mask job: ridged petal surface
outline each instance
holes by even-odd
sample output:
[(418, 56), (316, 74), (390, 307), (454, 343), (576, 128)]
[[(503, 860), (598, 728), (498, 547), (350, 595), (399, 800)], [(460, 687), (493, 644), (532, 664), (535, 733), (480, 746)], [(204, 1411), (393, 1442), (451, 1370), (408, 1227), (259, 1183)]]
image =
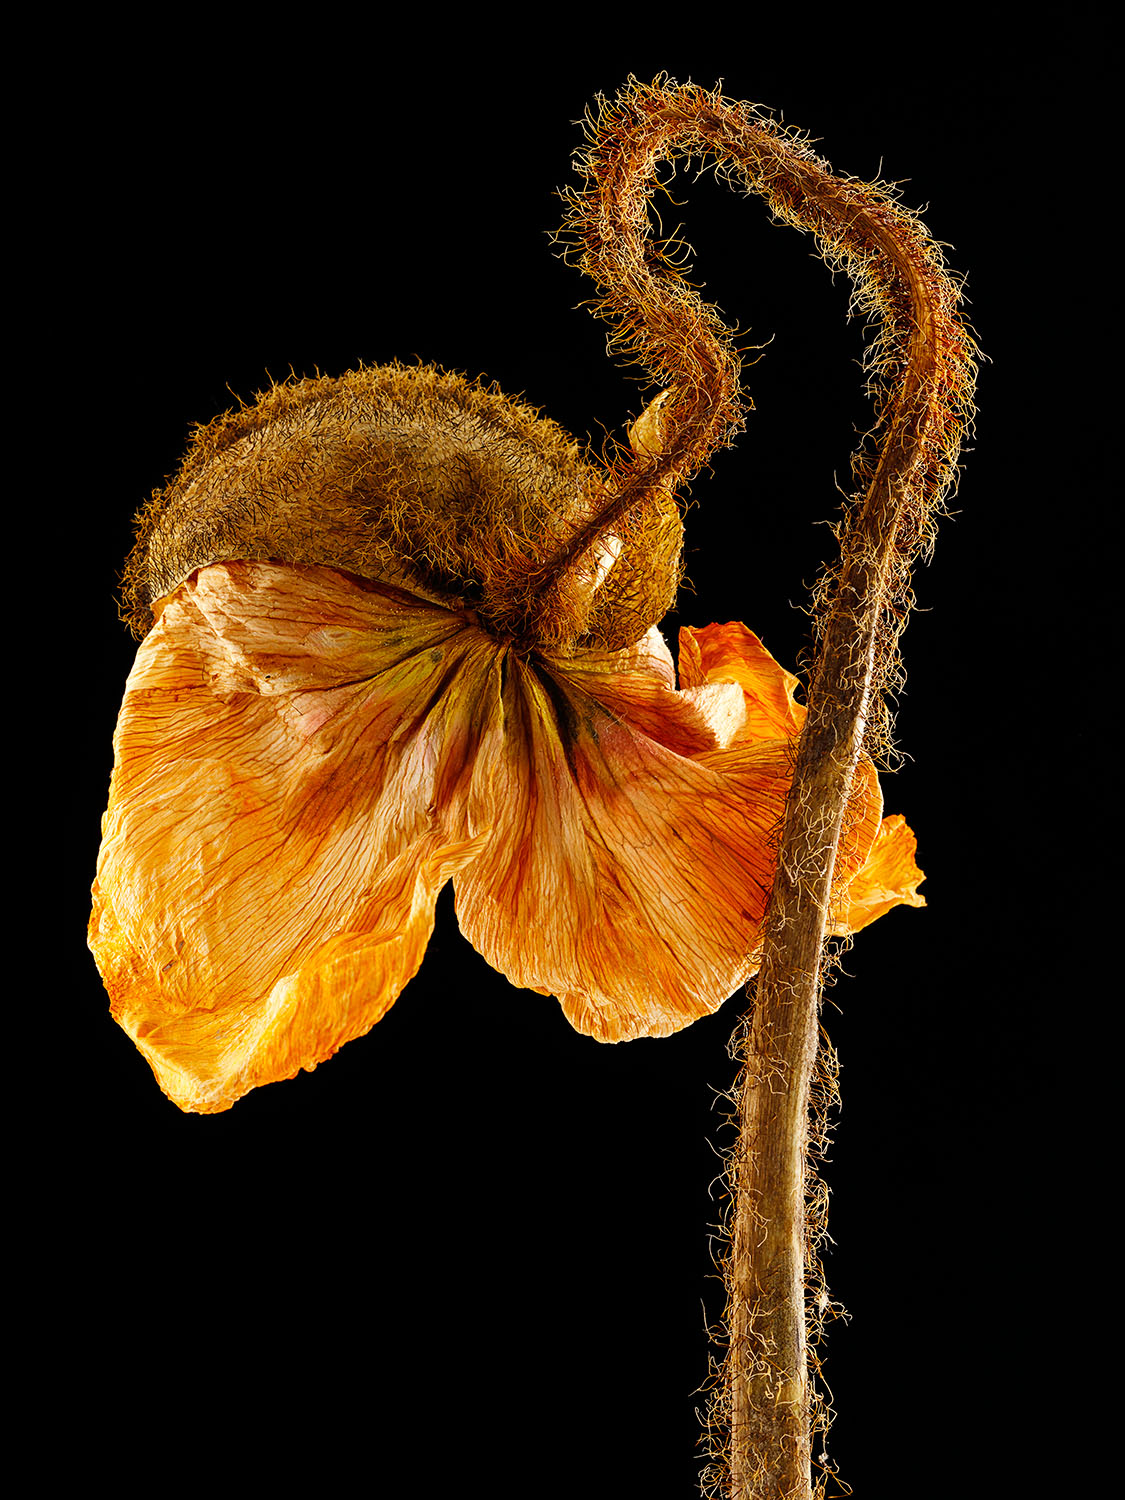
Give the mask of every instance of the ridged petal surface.
[(251, 1088), (314, 1066), (381, 1018), (422, 961), (438, 891), (479, 845), (464, 795), (474, 747), (486, 730), (489, 674), (497, 665), (482, 636), (447, 611), (363, 588), (328, 569), (233, 563), (204, 568), (171, 595), (138, 652), (115, 733), (115, 766), (95, 886), (90, 941), (111, 997), (113, 1013), (148, 1058), (164, 1091), (186, 1110), (223, 1110)]
[[(313, 1067), (381, 1019), (422, 962), (439, 890), (453, 878), (461, 929), (482, 955), (515, 984), (557, 996), (574, 1027), (605, 1042), (668, 1034), (715, 1010), (752, 974), (774, 868), (773, 848), (804, 710), (793, 700), (797, 683), (739, 623), (680, 632), (680, 690), (669, 650), (655, 628), (628, 650), (521, 655), (461, 611), (323, 567), (233, 561), (201, 568), (161, 603), (130, 675), (115, 737), (115, 764), (95, 885), (90, 941), (118, 1018), (150, 1062), (164, 1091), (187, 1111), (223, 1111), (250, 1089)], [(857, 930), (897, 903), (919, 904), (913, 837), (900, 818), (882, 822), (878, 780), (862, 763), (837, 860), (833, 907), (839, 931)]]

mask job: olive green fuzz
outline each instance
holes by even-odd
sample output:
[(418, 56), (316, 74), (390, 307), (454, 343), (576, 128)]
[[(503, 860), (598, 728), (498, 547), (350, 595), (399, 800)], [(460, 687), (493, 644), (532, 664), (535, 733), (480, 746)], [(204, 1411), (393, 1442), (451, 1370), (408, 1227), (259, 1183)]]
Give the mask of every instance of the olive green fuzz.
[(681, 575), (682, 527), (677, 505), (666, 491), (651, 492), (591, 544), (588, 526), (613, 496), (613, 479), (557, 425), (499, 391), (434, 367), (390, 365), (276, 384), (254, 402), (197, 429), (179, 472), (142, 510), (123, 581), (123, 616), (139, 638), (152, 626), (152, 605), (203, 566), (219, 561), (250, 560), (328, 566), (411, 590), (452, 607), (472, 610), (483, 626), (518, 647), (568, 653), (576, 648), (619, 649), (634, 642), (671, 607)]

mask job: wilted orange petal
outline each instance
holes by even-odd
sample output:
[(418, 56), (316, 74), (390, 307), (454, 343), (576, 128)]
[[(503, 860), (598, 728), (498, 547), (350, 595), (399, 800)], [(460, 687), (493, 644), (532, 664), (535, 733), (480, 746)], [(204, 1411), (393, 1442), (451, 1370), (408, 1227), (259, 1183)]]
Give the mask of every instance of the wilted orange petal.
[[(692, 690), (676, 694), (644, 658), (659, 656), (653, 643), (612, 660), (592, 654), (538, 665), (512, 660), (504, 691), (505, 740), (478, 768), (495, 796), (497, 825), (491, 842), (454, 880), (461, 928), (485, 958), (518, 985), (557, 995), (576, 1029), (606, 1041), (666, 1035), (717, 1009), (755, 969), (759, 931), (774, 873), (772, 835), (782, 813), (791, 773), (791, 744), (775, 733), (756, 740), (745, 726), (731, 739), (711, 734), (697, 710), (699, 690), (708, 684), (710, 631), (699, 631)], [(751, 711), (764, 729), (785, 718), (791, 680), (744, 627), (719, 627), (727, 680), (767, 705)], [(866, 858), (878, 827), (880, 804), (873, 772), (862, 776), (839, 866), (842, 881), (850, 880)]]
[(744, 692), (746, 717), (742, 733), (754, 740), (791, 738), (799, 734), (807, 711), (793, 700), (799, 678), (780, 666), (753, 632), (738, 621), (698, 628), (684, 627), (679, 634), (679, 677), (681, 687), (690, 693), (714, 684), (737, 683)]
[(486, 767), (501, 822), (478, 860), (455, 877), (458, 919), (465, 934), (484, 957), (517, 985), (557, 995), (575, 1028), (608, 1041), (667, 1034), (716, 1009), (745, 978), (772, 875), (767, 846), (769, 830), (781, 812), (787, 781), (787, 757), (782, 744), (736, 752), (723, 773), (667, 749), (564, 679), (544, 680), (525, 664), (513, 662), (503, 703), (511, 734)]
[[(421, 963), (437, 892), (488, 835), (467, 799), (467, 760), (497, 692), (487, 692), (491, 659), (478, 632), (450, 612), (366, 588), (326, 569), (233, 563), (204, 568), (170, 596), (138, 653), (115, 734), (116, 761), (95, 886), (90, 940), (111, 997), (112, 1011), (148, 1058), (164, 1090), (185, 1110), (225, 1110), (251, 1088), (314, 1066), (379, 1020)], [(451, 674), (467, 684), (459, 695), (442, 691)]]
[[(914, 862), (915, 843), (900, 814), (880, 821), (882, 795), (873, 763), (864, 755), (858, 765), (849, 810), (837, 852), (832, 905), (836, 918), (830, 930), (837, 935), (855, 933), (897, 904), (925, 905), (915, 888), (925, 878)], [(807, 709), (793, 700), (799, 680), (776, 662), (755, 635), (739, 622), (680, 631), (680, 674), (690, 696), (716, 691), (714, 683), (737, 682), (745, 696), (745, 720), (738, 733), (744, 737), (787, 736), (794, 742), (804, 723)]]
[[(461, 925), (481, 953), (516, 984), (557, 995), (575, 1028), (607, 1041), (669, 1033), (714, 1010), (755, 970), (760, 926), (774, 872), (773, 842), (789, 786), (794, 738), (804, 711), (792, 701), (795, 683), (745, 627), (733, 624), (682, 633), (681, 660), (688, 688), (677, 692), (670, 653), (655, 628), (628, 650), (528, 658), (488, 635), (460, 612), (325, 568), (230, 562), (201, 569), (164, 601), (130, 677), (115, 739), (116, 759), (89, 936), (118, 1018), (150, 1061), (164, 1090), (186, 1110), (222, 1111), (251, 1088), (314, 1066), (383, 1016), (421, 962), (440, 886), (454, 877)], [(879, 834), (881, 799), (873, 767), (862, 761), (837, 855), (834, 909), (846, 911), (840, 930), (863, 925), (905, 895), (902, 835)]]
[(866, 862), (848, 888), (846, 916), (837, 928), (837, 932), (858, 932), (896, 905), (925, 906), (925, 898), (918, 894), (917, 887), (926, 878), (916, 864), (916, 839), (902, 815), (890, 815), (882, 821), (877, 839)]

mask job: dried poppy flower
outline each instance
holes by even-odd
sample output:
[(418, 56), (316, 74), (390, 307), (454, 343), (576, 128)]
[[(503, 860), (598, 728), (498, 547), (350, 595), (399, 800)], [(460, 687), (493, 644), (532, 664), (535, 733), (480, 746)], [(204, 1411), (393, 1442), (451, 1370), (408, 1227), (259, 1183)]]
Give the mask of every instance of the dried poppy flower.
[[(577, 1030), (606, 1042), (668, 1034), (715, 1010), (756, 971), (760, 929), (774, 875), (773, 835), (783, 811), (803, 709), (793, 701), (797, 682), (740, 623), (680, 631), (679, 679), (657, 626), (679, 582), (682, 526), (672, 493), (657, 483), (608, 530), (595, 525), (614, 482), (552, 423), (498, 393), (428, 367), (393, 366), (283, 385), (199, 432), (178, 476), (145, 510), (125, 578), (130, 620), (143, 637), (115, 731), (115, 763), (94, 890), (90, 942), (118, 1019), (151, 1063), (161, 1087), (185, 1111), (223, 1111), (252, 1088), (310, 1069), (380, 1020), (421, 964), (439, 891), (452, 878), (461, 931), (511, 983), (557, 997)], [(897, 903), (921, 905), (913, 837), (901, 818), (882, 819), (878, 779), (862, 760), (835, 870), (835, 930), (854, 932)], [(660, 398), (630, 433), (637, 454), (660, 451)]]

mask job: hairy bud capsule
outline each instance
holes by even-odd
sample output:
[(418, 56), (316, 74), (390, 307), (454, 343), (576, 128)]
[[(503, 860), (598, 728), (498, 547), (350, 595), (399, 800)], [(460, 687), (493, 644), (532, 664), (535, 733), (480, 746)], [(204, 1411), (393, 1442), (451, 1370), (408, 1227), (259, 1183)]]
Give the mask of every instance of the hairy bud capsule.
[[(325, 565), (408, 589), (450, 607), (471, 609), (487, 628), (518, 645), (568, 651), (579, 645), (616, 649), (635, 642), (671, 605), (681, 572), (682, 527), (676, 502), (666, 490), (651, 490), (607, 531), (590, 538), (590, 527), (615, 493), (611, 476), (586, 458), (560, 426), (497, 391), (435, 367), (391, 365), (275, 385), (254, 403), (200, 428), (177, 476), (143, 511), (124, 579), (126, 618), (139, 637), (152, 625), (152, 606), (200, 568), (217, 561), (246, 560)], [(659, 397), (633, 428), (635, 448), (646, 455), (659, 451)]]

